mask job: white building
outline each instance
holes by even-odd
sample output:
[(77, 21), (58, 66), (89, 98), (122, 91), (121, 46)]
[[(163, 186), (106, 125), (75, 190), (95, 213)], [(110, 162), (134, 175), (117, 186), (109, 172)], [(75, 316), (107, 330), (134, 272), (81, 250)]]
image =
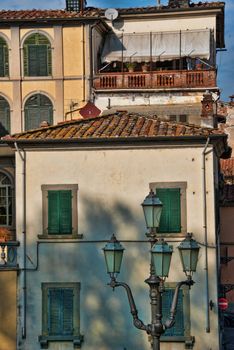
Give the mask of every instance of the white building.
[[(195, 284), (191, 289), (182, 289), (176, 325), (162, 340), (162, 350), (181, 350), (187, 348), (198, 350), (220, 350), (217, 298), (217, 221), (215, 207), (218, 184), (218, 159), (227, 151), (226, 135), (216, 130), (165, 122), (133, 114), (119, 113), (94, 119), (74, 121), (22, 133), (5, 140), (15, 151), (16, 177), (16, 224), (17, 238), (20, 242), (18, 249), (18, 307), (17, 350), (48, 348), (54, 350), (66, 350), (80, 347), (85, 350), (113, 350), (128, 349), (145, 350), (150, 349), (147, 334), (133, 327), (126, 294), (119, 287), (113, 292), (106, 284), (108, 280), (102, 250), (107, 241), (114, 232), (126, 249), (122, 269), (119, 280), (128, 282), (132, 288), (140, 318), (147, 324), (151, 322), (148, 288), (144, 281), (149, 275), (149, 247), (145, 235), (146, 230), (141, 205), (150, 188), (155, 190), (160, 197), (163, 191), (166, 196), (174, 196), (178, 215), (174, 222), (169, 218), (175, 213), (164, 200), (164, 210), (169, 216), (168, 224), (161, 227), (159, 237), (164, 236), (174, 247), (170, 273), (167, 283), (167, 288), (174, 289), (176, 282), (185, 279), (176, 248), (187, 232), (192, 232), (196, 240), (201, 244), (197, 271), (194, 276)], [(210, 301), (215, 304), (210, 310)]]

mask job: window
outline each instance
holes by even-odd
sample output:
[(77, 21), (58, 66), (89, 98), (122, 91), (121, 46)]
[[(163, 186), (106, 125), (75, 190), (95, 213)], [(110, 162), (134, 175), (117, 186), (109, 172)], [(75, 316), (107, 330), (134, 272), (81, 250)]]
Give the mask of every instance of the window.
[(11, 182), (9, 178), (6, 174), (2, 173), (0, 173), (0, 226), (12, 226), (12, 221), (13, 201), (13, 191)]
[(154, 190), (159, 198), (163, 204), (162, 214), (161, 215), (159, 228), (157, 230), (158, 233), (165, 234), (182, 234), (182, 235), (186, 234), (186, 183), (182, 182), (178, 183), (170, 182), (168, 183), (154, 183), (150, 184), (150, 188)]
[(1, 122), (0, 129), (0, 136), (5, 136), (5, 135), (10, 133), (10, 108), (9, 104), (6, 99), (0, 96), (0, 124)]
[(42, 283), (42, 335), (38, 337), (42, 348), (48, 348), (48, 342), (53, 341), (73, 341), (74, 348), (80, 348), (83, 338), (80, 332), (80, 283)]
[(82, 238), (82, 235), (78, 235), (77, 214), (77, 197), (78, 185), (42, 185), (42, 195), (43, 217), (43, 234), (38, 236), (41, 238)]
[(9, 53), (7, 44), (5, 40), (1, 37), (0, 38), (0, 77), (5, 77), (9, 76)]
[(49, 125), (53, 124), (53, 106), (49, 98), (46, 96), (42, 94), (36, 94), (28, 98), (28, 99), (25, 104), (25, 130), (29, 130), (34, 129), (40, 127), (41, 123), (44, 121), (48, 122)]
[(24, 76), (48, 76), (52, 74), (52, 63), (51, 50), (51, 46), (50, 42), (47, 37), (41, 34), (37, 33), (31, 35), (25, 40), (23, 48), (24, 56)]
[(183, 114), (179, 115), (171, 115), (169, 116), (169, 120), (172, 121), (184, 123), (188, 122), (187, 121), (187, 115)]
[[(174, 342), (178, 341), (184, 342), (191, 346), (194, 341), (194, 337), (191, 336), (190, 331), (191, 326), (190, 325), (190, 303), (189, 286), (183, 286), (179, 292), (177, 308), (177, 312), (175, 318), (175, 325), (171, 328), (166, 330), (166, 331), (161, 338), (162, 341), (168, 342), (172, 341)], [(162, 296), (162, 304), (163, 324), (170, 315), (170, 310), (174, 294), (176, 283), (172, 282), (173, 283), (166, 283), (166, 287), (165, 291)]]

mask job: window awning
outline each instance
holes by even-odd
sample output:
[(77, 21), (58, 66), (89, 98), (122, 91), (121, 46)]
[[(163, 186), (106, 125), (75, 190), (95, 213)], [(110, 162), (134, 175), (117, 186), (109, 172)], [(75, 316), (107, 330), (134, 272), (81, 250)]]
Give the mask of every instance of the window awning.
[(126, 62), (133, 61), (138, 62), (151, 61), (162, 61), (176, 59), (183, 57), (197, 57), (205, 59), (209, 59), (210, 55), (210, 51), (211, 34), (210, 29), (206, 29), (202, 30), (190, 30), (175, 32), (142, 33), (137, 33), (118, 35), (112, 33), (107, 35), (104, 45), (101, 58), (103, 62), (121, 61)]

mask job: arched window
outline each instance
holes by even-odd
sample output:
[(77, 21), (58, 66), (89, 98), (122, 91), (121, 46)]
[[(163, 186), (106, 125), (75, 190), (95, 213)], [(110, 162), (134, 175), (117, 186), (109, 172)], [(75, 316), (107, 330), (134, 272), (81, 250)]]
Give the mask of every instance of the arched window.
[(1, 172), (0, 173), (0, 225), (3, 226), (11, 226), (12, 224), (13, 200), (13, 193), (12, 184), (10, 178), (5, 174)]
[(48, 76), (52, 74), (52, 63), (51, 50), (51, 46), (50, 42), (47, 37), (41, 34), (37, 33), (31, 35), (25, 40), (23, 49), (24, 53), (24, 76)]
[(25, 104), (25, 130), (35, 129), (36, 128), (40, 127), (40, 124), (44, 121), (48, 122), (50, 125), (53, 124), (53, 107), (52, 103), (49, 98), (44, 95), (40, 94), (36, 94), (28, 98), (28, 99)]
[(0, 96), (0, 136), (3, 136), (10, 133), (10, 108), (9, 104), (6, 99)]
[(0, 38), (0, 77), (5, 77), (9, 75), (9, 57), (8, 46), (5, 40), (1, 37)]

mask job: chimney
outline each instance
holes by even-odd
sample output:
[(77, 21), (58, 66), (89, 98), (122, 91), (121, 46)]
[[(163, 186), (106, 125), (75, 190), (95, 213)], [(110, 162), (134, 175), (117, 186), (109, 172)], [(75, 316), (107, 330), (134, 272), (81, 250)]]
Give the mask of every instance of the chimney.
[(74, 12), (72, 11), (79, 12), (83, 12), (84, 8), (85, 10), (86, 1), (84, 0), (66, 0), (66, 10), (70, 12)]
[(190, 7), (190, 0), (169, 0), (169, 4), (168, 2), (169, 7), (176, 8), (186, 8)]
[(212, 97), (212, 93), (207, 90), (204, 94), (203, 96), (203, 100), (201, 101), (202, 105), (201, 120), (201, 126), (203, 127), (214, 128), (216, 123), (215, 124), (214, 107), (214, 102)]

